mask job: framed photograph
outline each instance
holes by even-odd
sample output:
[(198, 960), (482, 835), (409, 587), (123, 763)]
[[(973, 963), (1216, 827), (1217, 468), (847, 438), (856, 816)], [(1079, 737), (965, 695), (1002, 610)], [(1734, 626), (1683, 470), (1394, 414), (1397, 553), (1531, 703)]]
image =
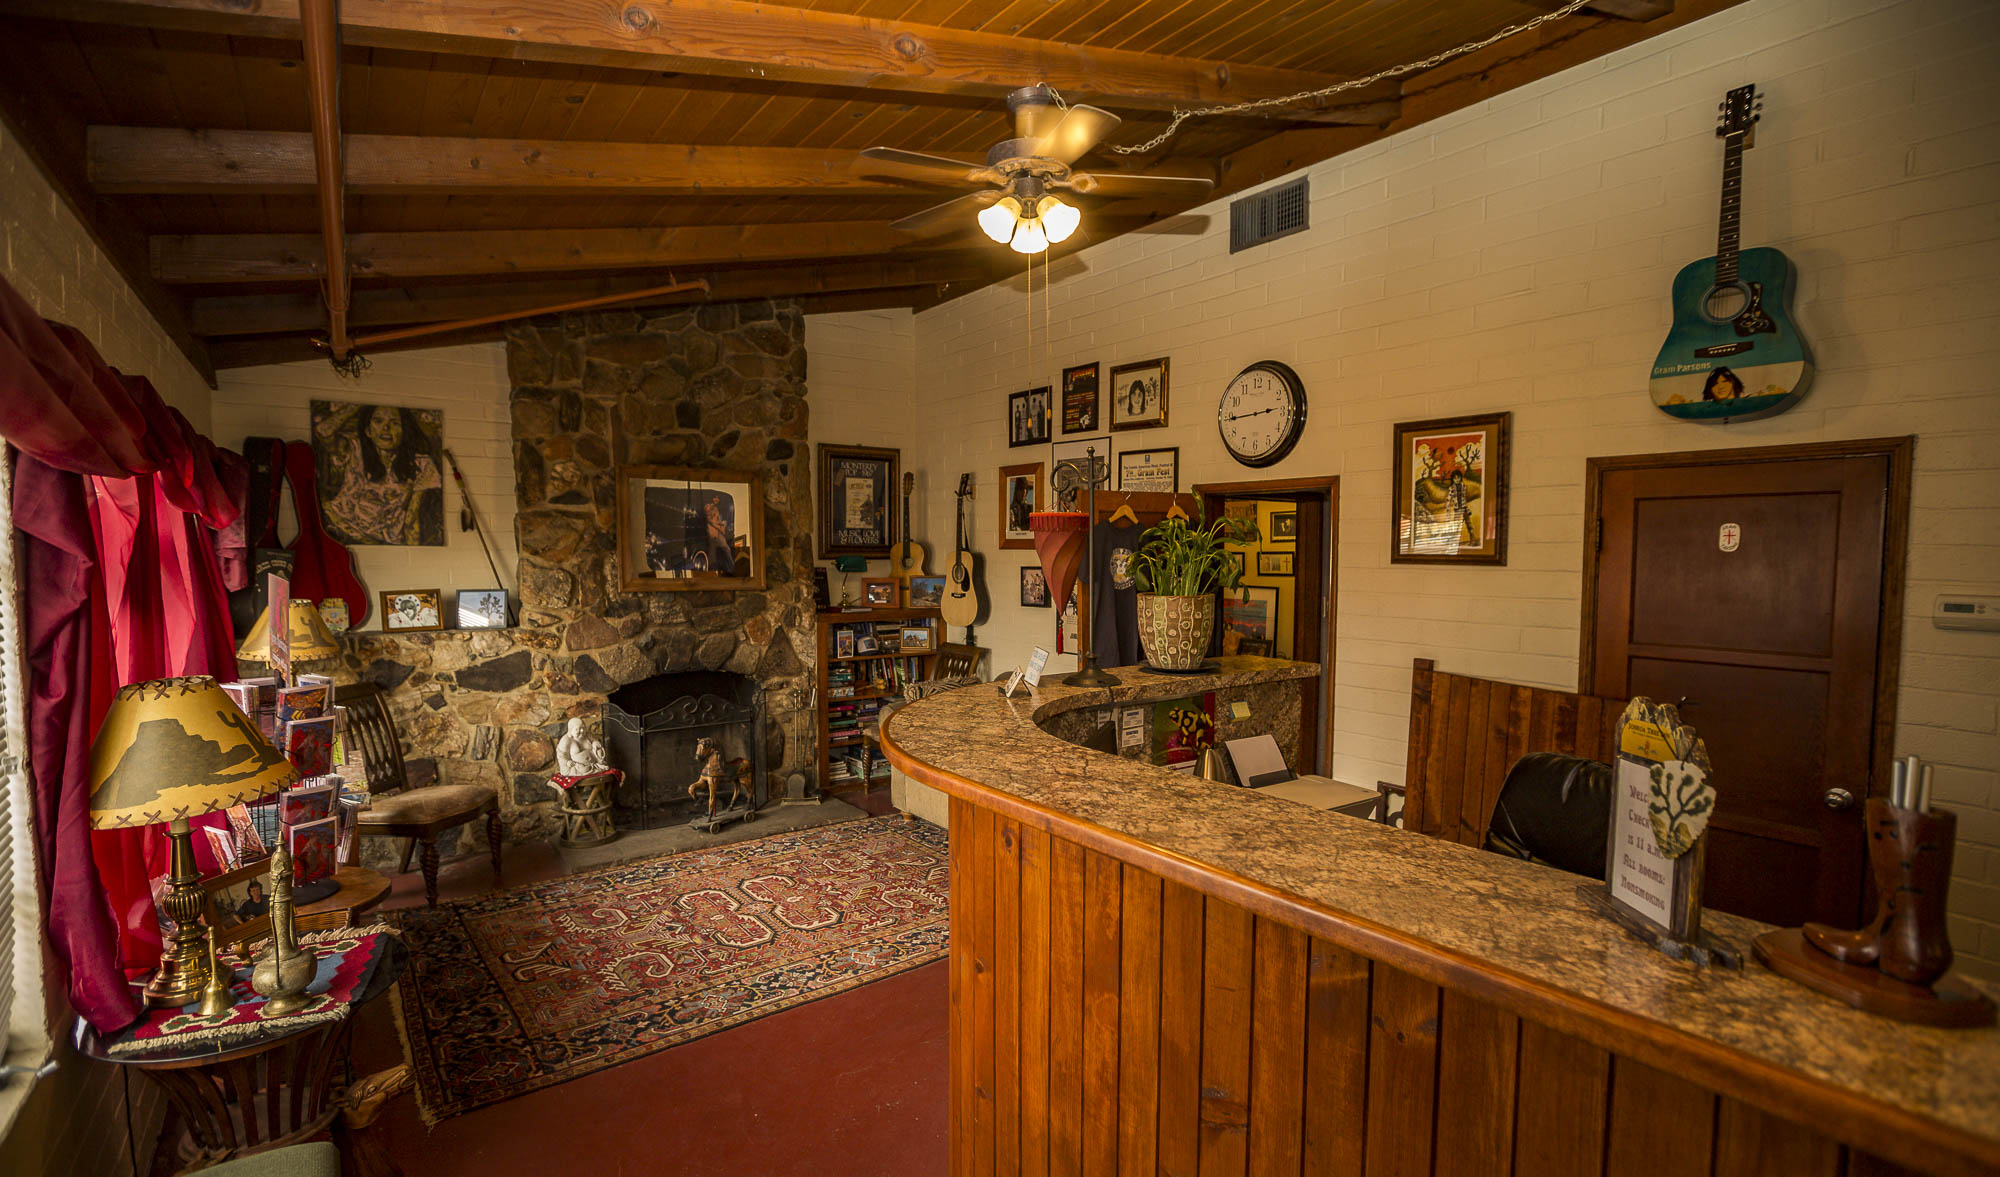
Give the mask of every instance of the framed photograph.
[(1391, 533), (1391, 563), (1424, 563), (1506, 565), (1506, 518), (1511, 412), (1395, 424)]
[(206, 907), (203, 918), (214, 930), (218, 946), (232, 945), (259, 937), (269, 931), (269, 860), (265, 858), (201, 881)]
[(1224, 553), (1234, 560), (1239, 581), (1244, 576), (1248, 574), (1246, 559), (1246, 551), (1242, 549), (1229, 549)]
[(400, 632), (438, 630), (443, 628), (441, 600), (441, 590), (433, 588), (420, 590), (389, 590), (378, 593), (383, 627), (385, 632)]
[(1159, 427), (1167, 424), (1168, 388), (1168, 359), (1162, 358), (1117, 366), (1111, 369), (1108, 383), (1110, 392), (1110, 427), (1113, 431)]
[(900, 628), (899, 643), (899, 651), (905, 653), (920, 652), (931, 652), (934, 648), (934, 631), (928, 626), (909, 626)]
[(1178, 447), (1164, 447), (1155, 449), (1123, 451), (1117, 455), (1117, 489), (1121, 491), (1155, 492), (1172, 494), (1178, 492)]
[(1029, 520), (1030, 513), (1045, 509), (1043, 494), (1043, 463), (1032, 463), (999, 468), (999, 480), (1001, 489), (999, 523), (999, 549), (1033, 549), (1033, 538)]
[(763, 482), (761, 474), (745, 471), (625, 465), (617, 471), (617, 555), (622, 592), (764, 589)]
[(1064, 369), (1061, 377), (1062, 400), (1062, 431), (1064, 435), (1093, 433), (1099, 429), (1099, 363), (1093, 362)]
[(460, 629), (503, 628), (508, 624), (507, 594), (505, 589), (460, 590), (457, 594), (457, 624)]
[(866, 578), (862, 582), (864, 604), (877, 608), (895, 608), (900, 604), (899, 583), (895, 578)]
[(1295, 545), (1297, 540), (1297, 515), (1295, 511), (1274, 512), (1271, 517), (1271, 533), (1268, 538), (1272, 543), (1284, 545)]
[[(1110, 489), (1109, 475), (1111, 471), (1112, 449), (1110, 438), (1106, 436), (1055, 443), (1051, 450), (1053, 462), (1050, 471), (1050, 510), (1083, 510), (1082, 477), (1094, 450), (1095, 477), (1103, 481), (1099, 489)], [(1065, 487), (1064, 470), (1074, 471), (1079, 480)]]
[(1225, 630), (1234, 631), (1242, 637), (1270, 641), (1274, 641), (1280, 589), (1267, 586), (1241, 585), (1234, 589), (1225, 591), (1222, 597), (1223, 625)]
[(835, 658), (852, 658), (855, 653), (855, 632), (850, 628), (841, 628), (834, 631)]
[(1048, 443), (1050, 439), (1051, 387), (1045, 386), (1010, 394), (1008, 421), (1010, 447)]
[(911, 577), (908, 603), (908, 607), (914, 609), (934, 609), (941, 607), (946, 578), (942, 576)]
[(900, 475), (900, 454), (899, 450), (823, 443), (817, 447), (818, 559), (829, 559), (843, 554), (885, 558), (896, 539), (894, 534), (895, 514), (891, 507)]
[(1257, 559), (1257, 574), (1261, 577), (1288, 577), (1295, 576), (1295, 553), (1290, 551), (1259, 551)]
[(1036, 608), (1050, 608), (1052, 605), (1044, 571), (1039, 565), (1020, 568), (1020, 603), (1023, 607)]

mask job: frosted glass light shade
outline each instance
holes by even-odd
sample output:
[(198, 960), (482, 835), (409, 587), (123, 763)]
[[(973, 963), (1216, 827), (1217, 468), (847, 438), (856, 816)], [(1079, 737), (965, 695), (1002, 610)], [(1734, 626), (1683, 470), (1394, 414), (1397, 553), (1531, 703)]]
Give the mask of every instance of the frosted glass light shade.
[(1080, 224), (1081, 215), (1079, 210), (1054, 197), (1049, 197), (1042, 202), (1039, 211), (1041, 224), (1048, 243), (1057, 244), (1069, 238)]
[(1011, 248), (1016, 252), (1024, 254), (1033, 254), (1042, 252), (1047, 248), (1048, 242), (1040, 220), (1023, 221), (1014, 234), (1010, 244)]
[(982, 230), (995, 242), (1005, 244), (1009, 242), (1015, 231), (1021, 207), (1019, 202), (1013, 196), (1006, 196), (979, 212), (977, 219)]

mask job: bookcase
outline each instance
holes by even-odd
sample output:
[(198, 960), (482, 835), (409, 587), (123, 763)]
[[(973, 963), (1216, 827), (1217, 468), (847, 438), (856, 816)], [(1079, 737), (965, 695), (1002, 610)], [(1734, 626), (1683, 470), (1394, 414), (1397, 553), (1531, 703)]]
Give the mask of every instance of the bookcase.
[[(879, 609), (823, 611), (817, 614), (816, 714), (820, 789), (823, 794), (862, 790), (887, 781), (890, 767), (875, 745), (873, 731), (877, 712), (885, 701), (901, 698), (904, 683), (930, 678), (945, 633), (938, 609)], [(923, 649), (904, 648), (903, 631), (918, 629), (928, 632)]]

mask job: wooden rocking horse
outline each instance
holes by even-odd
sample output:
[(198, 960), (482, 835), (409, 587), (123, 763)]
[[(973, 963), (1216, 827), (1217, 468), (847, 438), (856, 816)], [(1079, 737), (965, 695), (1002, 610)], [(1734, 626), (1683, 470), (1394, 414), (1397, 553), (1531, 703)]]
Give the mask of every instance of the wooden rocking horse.
[(704, 737), (696, 741), (695, 756), (701, 767), (699, 778), (688, 787), (688, 795), (692, 800), (705, 785), (708, 791), (707, 816), (712, 822), (716, 814), (716, 801), (718, 790), (727, 782), (732, 789), (727, 806), (734, 806), (739, 798), (747, 801), (752, 793), (752, 769), (748, 761), (741, 758), (726, 760), (714, 740)]

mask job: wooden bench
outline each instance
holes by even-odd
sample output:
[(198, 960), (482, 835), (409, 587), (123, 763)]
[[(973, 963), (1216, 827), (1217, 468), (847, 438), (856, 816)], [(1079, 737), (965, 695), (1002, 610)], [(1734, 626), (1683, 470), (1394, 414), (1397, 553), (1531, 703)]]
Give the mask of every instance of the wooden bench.
[(1430, 659), (1414, 660), (1406, 780), (1401, 787), (1382, 781), (1383, 804), (1377, 818), (1386, 816), (1389, 794), (1404, 795), (1401, 824), (1407, 829), (1472, 846), (1482, 846), (1495, 803), (1510, 767), (1530, 752), (1557, 752), (1610, 762), (1615, 754), (1617, 726), (1626, 701), (1438, 672)]

